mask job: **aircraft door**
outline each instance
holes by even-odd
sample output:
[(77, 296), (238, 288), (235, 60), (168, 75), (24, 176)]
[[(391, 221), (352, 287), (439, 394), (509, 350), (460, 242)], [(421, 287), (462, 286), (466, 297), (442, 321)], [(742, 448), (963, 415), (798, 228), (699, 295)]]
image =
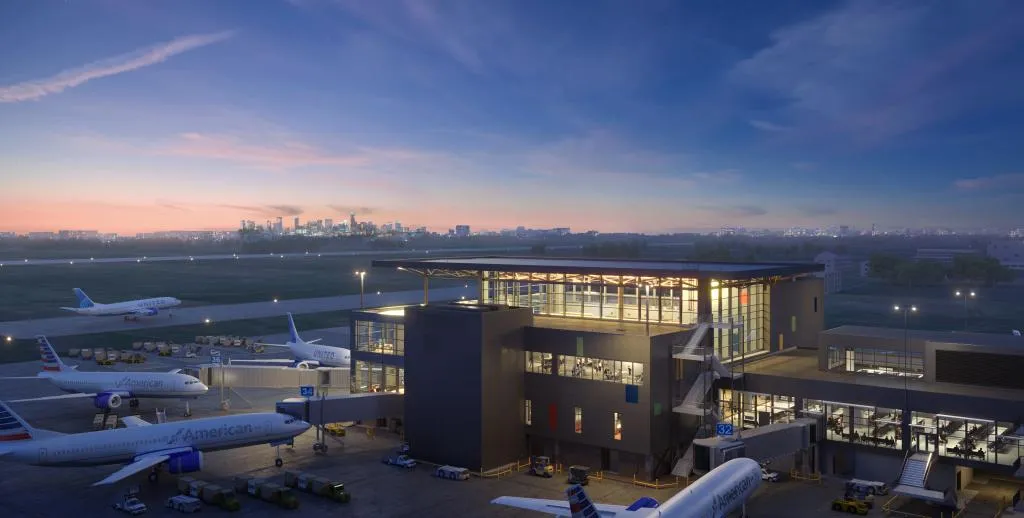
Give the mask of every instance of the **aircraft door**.
[(47, 457), (47, 449), (45, 448), (40, 448), (39, 450), (39, 454), (38, 461), (40, 465), (42, 465), (46, 463)]
[(273, 425), (271, 420), (266, 420), (265, 423), (265, 432), (267, 436), (272, 436), (273, 434)]

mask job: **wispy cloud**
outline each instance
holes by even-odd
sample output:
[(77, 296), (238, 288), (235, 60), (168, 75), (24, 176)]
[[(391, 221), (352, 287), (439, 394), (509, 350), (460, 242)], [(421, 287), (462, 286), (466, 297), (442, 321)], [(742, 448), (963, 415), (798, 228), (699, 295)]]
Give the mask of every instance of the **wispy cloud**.
[(332, 204), (327, 207), (341, 214), (347, 215), (353, 213), (363, 215), (371, 215), (375, 213), (376, 209), (369, 207), (361, 207), (333, 204)]
[(811, 205), (809, 206), (797, 207), (800, 213), (805, 216), (815, 217), (833, 215), (837, 214), (837, 209), (833, 207), (823, 206), (815, 206)]
[(707, 182), (732, 183), (738, 181), (743, 177), (740, 171), (735, 169), (723, 169), (725, 170), (713, 171), (704, 171), (692, 173), (684, 176), (697, 181)]
[(301, 207), (293, 205), (246, 205), (224, 204), (221, 207), (241, 212), (244, 212), (267, 217), (287, 217), (300, 215), (305, 211)]
[(336, 154), (320, 150), (308, 144), (295, 141), (269, 144), (250, 142), (238, 137), (223, 135), (210, 135), (198, 133), (185, 133), (159, 151), (163, 153), (196, 158), (226, 160), (270, 169), (283, 170), (300, 167), (317, 166), (331, 166), (354, 167), (368, 165), (370, 158), (364, 154)]
[(763, 120), (754, 120), (749, 120), (748, 123), (756, 129), (763, 131), (776, 133), (786, 131), (791, 128), (784, 126), (778, 124)]
[(186, 204), (172, 202), (164, 200), (157, 200), (156, 205), (160, 207), (177, 211), (189, 212), (192, 209)]
[(0, 86), (0, 103), (10, 103), (34, 100), (78, 86), (92, 80), (132, 71), (162, 62), (178, 54), (226, 40), (234, 35), (234, 30), (215, 33), (185, 36), (168, 42), (89, 64), (82, 67), (63, 71), (51, 77), (4, 86)]
[(979, 177), (956, 180), (953, 185), (956, 189), (964, 191), (984, 191), (1000, 189), (1017, 189), (1024, 188), (1024, 173), (1011, 173), (983, 177)]
[(709, 205), (697, 207), (706, 213), (714, 214), (719, 217), (740, 219), (767, 215), (769, 212), (767, 208), (757, 205), (748, 205), (744, 204), (730, 206), (726, 205), (722, 206), (711, 206)]

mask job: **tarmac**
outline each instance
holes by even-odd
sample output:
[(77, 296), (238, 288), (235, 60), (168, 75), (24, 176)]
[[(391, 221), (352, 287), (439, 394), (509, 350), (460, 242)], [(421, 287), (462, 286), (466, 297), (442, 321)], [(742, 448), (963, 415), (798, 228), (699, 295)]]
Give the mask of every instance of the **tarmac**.
[[(42, 334), (50, 337), (175, 326), (204, 323), (207, 318), (214, 322), (283, 316), (286, 312), (301, 314), (356, 309), (360, 308), (360, 294), (339, 296), (230, 304), (175, 308), (152, 317), (142, 317), (135, 321), (125, 321), (121, 316), (72, 316), (0, 322), (0, 336), (10, 336), (16, 339), (26, 339)], [(371, 307), (420, 303), (423, 299), (422, 289), (396, 292), (369, 293), (364, 295), (364, 306)], [(429, 289), (429, 301), (457, 300), (461, 297), (476, 298), (479, 292), (477, 286), (471, 283), (466, 287)]]

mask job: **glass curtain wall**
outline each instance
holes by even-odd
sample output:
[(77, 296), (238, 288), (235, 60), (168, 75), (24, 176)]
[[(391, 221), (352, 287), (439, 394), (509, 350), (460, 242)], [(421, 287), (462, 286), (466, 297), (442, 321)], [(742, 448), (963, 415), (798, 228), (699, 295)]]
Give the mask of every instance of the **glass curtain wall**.
[(745, 355), (767, 350), (769, 341), (768, 332), (770, 328), (770, 286), (766, 284), (754, 284), (743, 286), (728, 286), (718, 281), (711, 281), (711, 317), (714, 322), (733, 323), (732, 329), (713, 329), (714, 347), (717, 355), (725, 361)]
[(366, 351), (388, 355), (404, 356), (404, 324), (392, 322), (364, 321), (355, 321), (355, 351)]
[(722, 422), (730, 423), (738, 429), (749, 429), (771, 424), (791, 422), (794, 417), (794, 398), (787, 396), (764, 394), (726, 389), (719, 389), (719, 407), (722, 413)]
[(482, 283), (483, 302), (531, 308), (535, 314), (564, 317), (691, 325), (697, 323), (697, 280), (688, 278), (660, 278), (631, 276), (490, 272), (484, 272)]
[(977, 418), (915, 412), (912, 414), (914, 422), (912, 429), (916, 448), (921, 451), (935, 452), (942, 456), (1006, 465), (1013, 465), (1024, 452), (1019, 437), (1014, 434), (1015, 426), (1011, 423)]
[(388, 392), (404, 394), (404, 368), (356, 360), (355, 365), (355, 377), (352, 383), (354, 393), (379, 392)]
[(828, 369), (834, 371), (893, 376), (906, 376), (918, 378), (922, 378), (924, 374), (924, 362), (922, 353), (911, 353), (907, 356), (901, 351), (865, 348), (850, 348), (831, 345), (828, 348)]

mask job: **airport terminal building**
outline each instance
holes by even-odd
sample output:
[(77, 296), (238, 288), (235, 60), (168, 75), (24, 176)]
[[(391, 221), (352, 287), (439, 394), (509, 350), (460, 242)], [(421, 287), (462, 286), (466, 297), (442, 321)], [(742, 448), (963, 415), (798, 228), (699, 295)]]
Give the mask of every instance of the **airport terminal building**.
[[(1021, 471), (1021, 425), (1024, 409), (1024, 340), (1011, 335), (935, 332), (846, 326), (824, 330), (824, 287), (816, 264), (755, 264), (508, 257), (377, 260), (374, 267), (395, 268), (423, 277), (424, 304), (360, 310), (352, 315), (352, 392), (404, 393), (403, 433), (418, 459), (487, 471), (530, 455), (548, 455), (561, 462), (647, 478), (705, 472), (725, 460), (719, 452), (738, 438), (747, 445), (744, 455), (807, 471), (891, 481), (898, 477), (922, 498), (940, 501), (969, 482), (975, 471), (1010, 477)], [(460, 278), (479, 285), (478, 299), (431, 304), (428, 287), (432, 278)], [(732, 424), (734, 437), (716, 437), (717, 424)], [(779, 439), (787, 430), (802, 430), (795, 441)], [(913, 467), (914, 452), (925, 454), (920, 466)]]

